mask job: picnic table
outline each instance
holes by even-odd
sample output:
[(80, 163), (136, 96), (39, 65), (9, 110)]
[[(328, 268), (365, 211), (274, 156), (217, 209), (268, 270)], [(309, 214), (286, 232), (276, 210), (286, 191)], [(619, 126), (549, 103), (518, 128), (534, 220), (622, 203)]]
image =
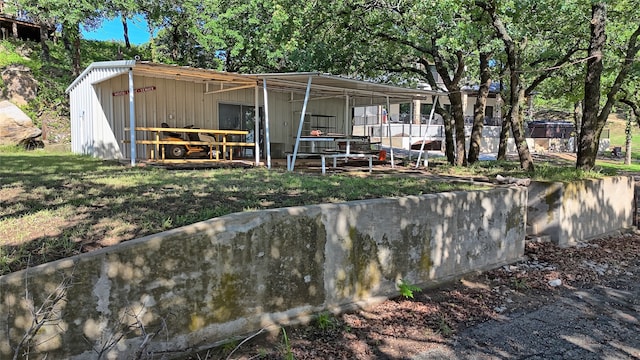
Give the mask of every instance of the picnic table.
[[(135, 131), (151, 132), (153, 140), (148, 140), (144, 139), (136, 140), (136, 144), (152, 145), (151, 159), (159, 161), (166, 161), (165, 145), (183, 145), (188, 148), (208, 146), (213, 151), (209, 151), (208, 158), (215, 161), (224, 160), (228, 150), (229, 157), (228, 160), (233, 160), (233, 151), (235, 147), (255, 147), (255, 142), (240, 141), (236, 141), (232, 138), (235, 136), (246, 138), (250, 131), (245, 130), (202, 129), (189, 128), (149, 127), (136, 127)], [(172, 139), (167, 138), (169, 133), (178, 134), (196, 134), (194, 135), (203, 134), (206, 136), (198, 140), (191, 140), (192, 136), (189, 137), (190, 140), (176, 140), (174, 135)], [(219, 157), (222, 152), (222, 159)]]

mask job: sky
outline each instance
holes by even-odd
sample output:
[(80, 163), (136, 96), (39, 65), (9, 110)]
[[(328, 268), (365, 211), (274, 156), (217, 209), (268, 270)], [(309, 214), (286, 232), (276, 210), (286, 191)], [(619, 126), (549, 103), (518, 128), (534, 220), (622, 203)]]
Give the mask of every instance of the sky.
[[(84, 39), (91, 40), (99, 40), (103, 41), (107, 40), (111, 40), (124, 42), (123, 27), (120, 18), (117, 18), (112, 20), (104, 20), (101, 27), (90, 32), (82, 29), (82, 35)], [(139, 45), (149, 41), (149, 35), (146, 22), (141, 16), (137, 16), (128, 20), (129, 39), (132, 44)]]

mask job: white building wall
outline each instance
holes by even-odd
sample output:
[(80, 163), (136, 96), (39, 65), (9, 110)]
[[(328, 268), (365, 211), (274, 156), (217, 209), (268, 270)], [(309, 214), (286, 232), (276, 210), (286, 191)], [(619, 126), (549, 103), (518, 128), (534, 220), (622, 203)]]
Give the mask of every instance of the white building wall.
[(106, 79), (128, 72), (128, 67), (113, 67), (111, 68), (96, 68), (89, 71), (69, 92), (70, 100), (70, 115), (72, 138), (72, 152), (76, 153), (108, 158), (119, 158), (117, 148), (114, 136), (102, 135), (106, 120), (106, 115), (102, 110), (102, 106), (93, 84), (98, 83)]

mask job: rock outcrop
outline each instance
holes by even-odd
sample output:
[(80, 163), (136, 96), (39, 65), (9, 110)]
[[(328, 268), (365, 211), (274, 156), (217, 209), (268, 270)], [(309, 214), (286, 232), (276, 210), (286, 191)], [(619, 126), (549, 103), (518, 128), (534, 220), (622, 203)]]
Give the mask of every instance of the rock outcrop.
[(5, 89), (4, 90), (4, 97), (19, 106), (27, 105), (28, 101), (35, 99), (38, 89), (38, 84), (33, 75), (30, 68), (23, 65), (12, 65), (3, 70), (1, 74)]
[(42, 133), (41, 129), (37, 128), (26, 114), (15, 105), (8, 101), (0, 101), (0, 145), (20, 145), (27, 146), (27, 144), (40, 143), (35, 138), (39, 137)]

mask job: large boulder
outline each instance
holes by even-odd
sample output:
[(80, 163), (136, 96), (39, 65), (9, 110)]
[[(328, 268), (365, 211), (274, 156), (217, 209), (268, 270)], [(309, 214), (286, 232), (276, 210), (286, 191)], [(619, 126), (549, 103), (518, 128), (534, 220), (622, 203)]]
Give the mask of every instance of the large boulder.
[(11, 102), (5, 100), (0, 102), (0, 145), (24, 145), (33, 142), (35, 138), (39, 137), (42, 133), (42, 131), (34, 125), (32, 120), (19, 108)]
[(33, 75), (30, 68), (23, 65), (12, 65), (3, 70), (1, 75), (4, 83), (4, 97), (16, 104), (20, 106), (27, 105), (28, 101), (35, 99), (38, 89), (38, 84)]

